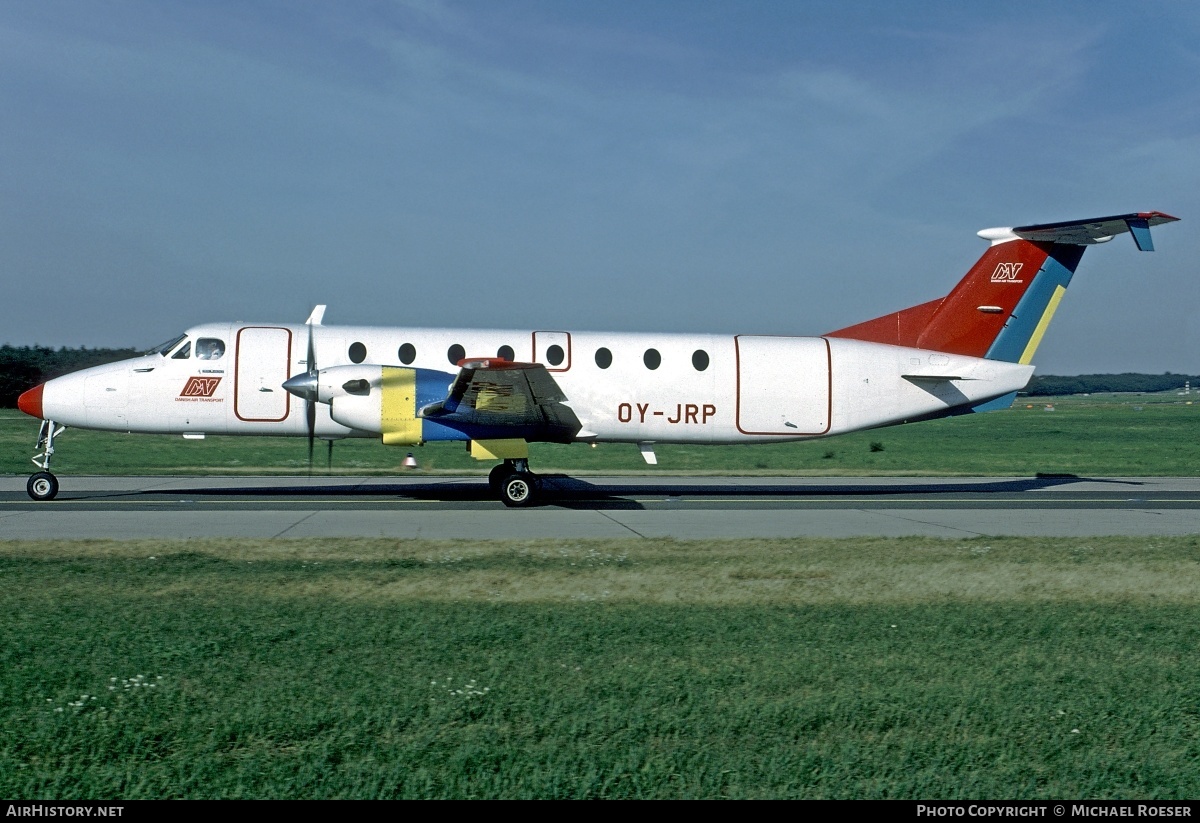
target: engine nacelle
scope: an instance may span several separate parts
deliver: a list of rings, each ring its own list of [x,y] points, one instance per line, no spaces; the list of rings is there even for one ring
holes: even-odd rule
[[[426,432],[427,424],[418,414],[418,410],[426,405],[445,398],[455,375],[423,369],[362,364],[331,367],[320,370],[317,376],[317,400],[330,405],[330,415],[334,421],[355,429],[380,434],[385,445],[418,445],[428,439],[458,439],[462,436],[437,425],[438,432]]]

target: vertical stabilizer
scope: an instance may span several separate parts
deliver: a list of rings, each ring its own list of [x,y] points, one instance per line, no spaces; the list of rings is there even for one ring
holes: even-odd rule
[[[1128,231],[1141,251],[1153,250],[1149,227],[1178,220],[1157,211],[1077,221],[985,230],[978,233],[993,244],[947,296],[833,332],[829,336],[892,344],[1025,364],[1029,364],[1087,246],[1105,242]]]

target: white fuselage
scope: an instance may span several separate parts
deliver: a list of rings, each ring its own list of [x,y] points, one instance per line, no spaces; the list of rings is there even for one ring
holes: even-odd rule
[[[827,436],[968,409],[1023,388],[1034,370],[1031,366],[839,338],[331,326],[311,326],[318,369],[350,365],[401,366],[445,372],[448,385],[463,358],[496,357],[543,364],[556,381],[583,427],[575,439],[588,442],[732,443],[782,441]],[[305,436],[305,402],[281,388],[285,379],[306,372],[309,325],[223,323],[196,326],[171,350],[86,370],[48,381],[42,397],[43,416],[69,426],[118,431],[158,433]],[[369,424],[353,427],[335,421],[327,404],[317,404],[315,433],[319,437],[380,436]],[[214,340],[223,344],[220,356],[201,358],[200,345],[211,348]]]

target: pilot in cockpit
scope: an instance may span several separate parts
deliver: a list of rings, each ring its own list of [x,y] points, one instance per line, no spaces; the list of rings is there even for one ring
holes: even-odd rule
[[[216,360],[221,358],[224,353],[224,341],[214,338],[200,338],[196,344],[196,355],[198,359],[207,360]]]

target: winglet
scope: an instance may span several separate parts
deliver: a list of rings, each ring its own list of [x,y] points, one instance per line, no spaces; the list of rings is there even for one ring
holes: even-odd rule
[[[314,307],[308,318],[305,322],[308,325],[318,326],[322,325],[323,317],[327,306],[323,304],[319,304]]]
[[[1134,218],[1126,218],[1125,221],[1130,232],[1139,250],[1144,251],[1153,251],[1154,248],[1151,236],[1149,223],[1148,219],[1139,216]]]

